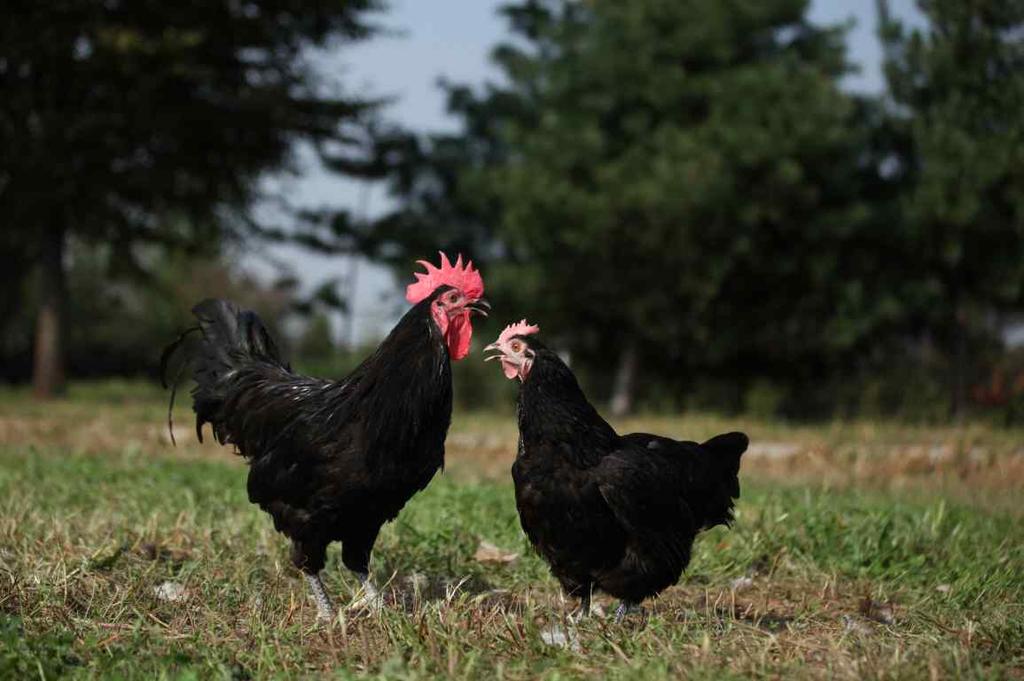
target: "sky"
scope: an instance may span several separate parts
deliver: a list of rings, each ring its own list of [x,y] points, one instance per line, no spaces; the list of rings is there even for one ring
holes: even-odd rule
[[[388,33],[359,45],[329,51],[317,56],[318,67],[341,80],[348,88],[363,95],[384,96],[393,100],[382,113],[386,118],[408,128],[420,131],[452,130],[455,123],[446,115],[444,96],[437,83],[442,78],[459,83],[478,84],[498,76],[488,60],[492,47],[506,37],[506,26],[496,11],[506,0],[390,0],[390,10],[380,18]],[[303,170],[301,177],[272,178],[267,181],[274,189],[285,191],[293,203],[310,207],[347,208],[357,214],[378,214],[387,208],[388,198],[381,186],[349,181],[320,169],[311,151],[299,150],[299,165]],[[810,21],[820,24],[854,23],[848,35],[849,60],[858,66],[858,72],[848,76],[843,85],[851,91],[873,93],[882,91],[881,48],[876,36],[875,0],[811,0]],[[352,327],[335,319],[334,329],[342,342],[366,342],[384,335],[402,311],[401,288],[388,271],[361,259],[355,266],[355,289],[352,293]],[[307,290],[328,278],[348,275],[353,264],[348,258],[318,256],[294,247],[278,246],[248,258],[248,269],[270,277],[269,259],[288,264]],[[890,0],[892,14],[913,24],[920,20],[913,0]]]

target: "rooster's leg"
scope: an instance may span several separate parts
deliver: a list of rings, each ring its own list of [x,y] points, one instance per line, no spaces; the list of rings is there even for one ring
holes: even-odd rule
[[[348,529],[349,535],[343,542],[342,553],[342,563],[355,574],[361,585],[357,600],[352,603],[350,608],[359,609],[379,610],[382,605],[382,598],[369,575],[369,565],[372,549],[379,531],[379,526],[374,524],[355,526]]]
[[[351,608],[356,609],[360,609],[365,608],[371,610],[379,610],[382,606],[382,597],[372,580],[367,572],[357,572],[355,573],[360,582],[361,586],[362,596],[352,603]]]
[[[627,615],[641,611],[640,604],[622,599],[616,611],[614,620],[616,624],[621,623]]]
[[[304,573],[311,590],[318,611],[317,620],[323,622],[332,621],[335,616],[335,612],[318,573],[312,574]]]

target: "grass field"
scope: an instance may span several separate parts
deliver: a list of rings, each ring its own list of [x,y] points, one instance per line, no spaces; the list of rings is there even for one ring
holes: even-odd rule
[[[801,427],[699,416],[643,418],[617,425],[698,439],[733,427],[746,429],[754,442],[741,471],[743,491],[733,529],[717,528],[701,537],[684,580],[620,626],[599,616],[576,626],[565,620],[571,609],[519,530],[508,472],[516,437],[512,416],[457,414],[449,440],[448,469],[381,534],[371,567],[386,586],[386,607],[376,615],[344,611],[334,627],[317,627],[304,582],[288,562],[286,541],[274,533],[268,518],[245,501],[245,465],[224,448],[196,445],[186,407],[176,411],[178,447],[169,445],[161,394],[144,384],[77,385],[68,401],[36,404],[20,391],[0,392],[0,678],[247,678],[328,676],[334,678],[614,678],[1019,678],[1024,677],[1024,439],[1021,431],[910,427],[864,423]],[[351,598],[354,586],[333,550],[325,582],[339,602]],[[477,559],[481,540],[503,549],[496,560]]]

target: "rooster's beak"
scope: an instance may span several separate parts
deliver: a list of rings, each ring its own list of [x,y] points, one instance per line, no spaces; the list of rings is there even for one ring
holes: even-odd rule
[[[471,302],[467,306],[471,312],[475,312],[483,317],[487,317],[491,306],[485,299],[481,298]]]

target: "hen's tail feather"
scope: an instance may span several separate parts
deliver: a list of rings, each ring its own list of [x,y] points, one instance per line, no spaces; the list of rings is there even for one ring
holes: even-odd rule
[[[740,489],[738,476],[741,457],[749,445],[749,439],[744,433],[732,432],[716,436],[701,444],[708,456],[711,475],[710,486],[718,493],[713,493],[705,510],[705,527],[721,524],[729,525],[733,518],[733,500],[740,497]]]
[[[167,346],[161,354],[160,363],[160,373],[161,383],[164,388],[168,388],[167,377],[167,367],[171,357],[174,353],[184,342],[191,333],[199,331],[199,326],[189,328],[182,332],[176,340]],[[181,375],[188,364],[187,359],[180,364],[171,384],[171,392],[167,416],[168,430],[172,445],[177,446],[173,430],[173,410],[177,389]]]
[[[712,454],[716,469],[720,475],[722,480],[733,483],[730,493],[735,499],[740,496],[738,477],[741,456],[746,450],[749,444],[749,438],[742,432],[731,432],[713,437],[700,445]]]

